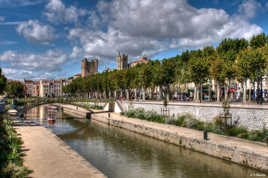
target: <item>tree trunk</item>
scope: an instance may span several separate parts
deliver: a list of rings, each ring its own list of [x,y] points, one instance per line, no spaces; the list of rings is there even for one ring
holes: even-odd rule
[[[243,104],[246,104],[247,100],[247,81],[244,82],[243,91]]]
[[[170,98],[169,93],[170,89],[168,85],[167,87],[166,94],[166,101],[169,102]]]
[[[224,96],[225,102],[228,98],[228,86],[224,85]]]
[[[117,91],[115,89],[114,94],[114,99],[117,100]]]
[[[126,99],[129,100],[129,90],[127,88],[126,93]]]
[[[217,101],[219,104],[220,100],[220,95],[221,89],[220,88],[220,84],[221,83],[217,82]]]
[[[150,88],[150,100],[153,100],[153,90],[154,89]]]
[[[263,83],[261,78],[261,84],[260,82],[261,87],[260,85],[261,95],[261,102],[260,100],[261,104],[260,102],[261,105],[263,101],[263,96],[264,98],[263,93]]]
[[[195,97],[194,101],[197,102],[199,102],[200,98],[199,89],[195,84],[195,92],[194,90]]]
[[[123,90],[121,88],[120,93],[120,99],[123,98]]]
[[[200,84],[200,104],[202,102],[203,98],[203,90],[201,82]]]
[[[161,86],[160,88],[160,94],[159,92],[160,100],[164,99],[163,98],[163,90]]]
[[[211,97],[212,99],[211,94],[212,96],[211,87],[211,81],[209,80],[208,93],[208,101],[211,101]]]
[[[137,100],[137,89],[135,87],[134,92],[134,99]]]
[[[142,100],[145,101],[145,90],[143,86],[142,89]]]
[[[248,102],[250,103],[252,101],[251,88],[251,83],[249,89]],[[254,90],[253,95],[254,95],[255,89]],[[246,90],[247,92],[247,89]],[[253,97],[254,97],[254,96],[253,96]]]

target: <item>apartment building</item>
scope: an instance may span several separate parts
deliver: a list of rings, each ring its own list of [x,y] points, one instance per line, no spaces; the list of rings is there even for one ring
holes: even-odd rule
[[[62,92],[62,87],[71,83],[71,80],[64,79],[54,80],[42,80],[44,79],[37,81],[28,80],[24,80],[25,92],[25,96],[30,97],[57,97],[66,95]]]

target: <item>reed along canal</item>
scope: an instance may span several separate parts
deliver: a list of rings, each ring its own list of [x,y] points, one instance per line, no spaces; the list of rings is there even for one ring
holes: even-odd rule
[[[67,115],[59,109],[52,109],[45,106],[40,106],[27,111],[26,115],[27,119],[32,120],[39,123],[43,126],[48,128],[59,137],[68,145],[82,156],[98,169],[110,178],[179,178],[241,178],[254,177],[259,175],[263,175],[263,173],[223,160],[209,156],[180,147],[169,144],[144,136],[122,129],[109,126],[97,122],[84,119],[78,119]]]

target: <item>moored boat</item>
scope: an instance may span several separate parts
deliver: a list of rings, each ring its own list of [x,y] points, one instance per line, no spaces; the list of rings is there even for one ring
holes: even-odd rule
[[[58,107],[49,105],[47,106],[46,106],[48,110],[57,110],[57,108]]]
[[[9,109],[8,112],[9,115],[16,116],[18,113],[19,112],[15,109]]]
[[[53,124],[55,123],[55,119],[51,118],[46,119],[48,120],[48,123]]]

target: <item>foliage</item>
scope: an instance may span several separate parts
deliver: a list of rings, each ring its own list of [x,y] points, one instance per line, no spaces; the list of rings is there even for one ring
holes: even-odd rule
[[[154,111],[146,111],[142,108],[137,108],[139,109],[134,109],[121,113],[121,114],[130,118],[136,118],[149,121],[161,123],[165,123],[165,120],[167,120],[168,124],[198,130],[202,131],[203,130],[207,130],[208,132],[212,132],[217,134],[237,137],[250,140],[255,141],[265,142],[268,143],[268,129],[263,128],[263,130],[262,131],[252,130],[254,131],[249,131],[245,128],[240,126],[234,125],[231,127],[226,128],[221,126],[224,124],[224,121],[218,117],[214,119],[214,122],[204,122],[199,120],[195,118],[191,115],[189,114],[185,114],[181,115],[176,118],[171,117],[167,116],[163,116],[158,114]]]
[[[85,108],[91,110],[89,109],[102,110],[103,108],[103,106],[96,105],[92,105],[79,103],[78,104],[76,103],[72,103],[75,105]]]
[[[10,81],[7,83],[6,90],[6,91],[9,97],[20,97],[24,96],[24,87],[22,83],[18,81]]]
[[[263,47],[265,46],[267,42],[267,38],[265,34],[264,33],[260,33],[262,34],[255,35],[251,38],[250,42],[250,46],[255,49],[258,48]]]
[[[130,99],[137,96],[148,96],[152,99],[156,87],[160,89],[159,97],[166,96],[167,100],[171,93],[183,84],[194,82],[198,90],[201,90],[203,84],[214,79],[217,84],[219,89],[225,87],[226,91],[229,91],[233,79],[243,82],[249,79],[253,82],[261,83],[266,66],[267,68],[266,58],[268,57],[267,52],[267,37],[264,33],[254,36],[250,41],[250,48],[249,43],[245,38],[237,39],[225,39],[220,43],[216,49],[211,46],[204,47],[203,49],[193,50],[186,50],[180,55],[166,59],[149,61],[147,64],[139,64],[133,67],[122,70],[107,71],[93,75],[88,76],[84,78],[78,78],[72,81],[72,83],[63,87],[63,91],[71,96],[90,96],[90,98],[112,98],[117,99],[119,95],[118,94],[124,98]],[[219,101],[221,97],[219,92],[216,99]]]
[[[131,118],[138,118],[144,120],[146,120],[154,122],[164,123],[165,119],[166,116],[163,116],[158,114],[154,111],[151,111],[145,112],[143,108],[140,108],[135,110],[131,110],[121,113],[121,114]]]
[[[6,77],[2,74],[2,70],[0,67],[0,94],[3,94],[4,90],[5,90],[7,81]]]
[[[15,130],[13,129],[11,121],[7,119],[0,118],[0,177],[10,178],[13,177],[19,177],[24,178],[22,177],[27,177],[30,172],[28,169],[23,166],[22,151],[22,141],[18,138],[16,134],[17,134]]]

